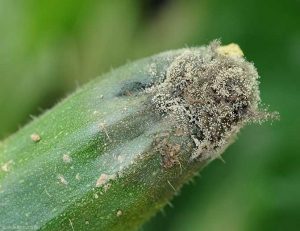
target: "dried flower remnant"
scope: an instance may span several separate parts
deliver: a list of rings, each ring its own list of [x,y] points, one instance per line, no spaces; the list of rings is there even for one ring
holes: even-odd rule
[[[232,44],[222,47],[219,41],[215,40],[208,47],[192,48],[184,49],[182,53],[173,61],[167,70],[165,79],[160,83],[147,90],[152,96],[151,100],[158,112],[173,118],[175,128],[187,129],[190,136],[194,143],[194,150],[190,159],[197,160],[211,160],[218,156],[232,141],[238,131],[248,122],[260,122],[270,117],[276,118],[276,115],[268,113],[264,110],[259,109],[260,99],[257,79],[259,78],[258,74],[253,64],[246,61],[243,57],[243,53],[236,44]]]

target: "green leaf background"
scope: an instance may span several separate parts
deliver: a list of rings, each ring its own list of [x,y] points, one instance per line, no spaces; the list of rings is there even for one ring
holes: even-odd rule
[[[217,160],[211,164],[190,184],[183,187],[179,197],[140,229],[146,231],[183,231],[206,230],[212,231],[253,230],[299,230],[300,224],[300,145],[298,132],[300,128],[299,114],[300,64],[300,4],[299,0],[283,1],[243,1],[189,0],[185,1],[173,0],[150,0],[146,1],[128,0],[119,1],[109,0],[90,0],[86,1],[72,0],[0,0],[0,140],[16,131],[33,118],[52,106],[62,98],[93,78],[111,69],[130,61],[166,50],[206,44],[213,39],[221,37],[223,45],[234,42],[239,44],[249,60],[254,62],[261,77],[261,95],[263,102],[270,105],[270,111],[280,111],[281,120],[260,125],[252,125],[242,130],[238,141],[223,154],[226,163]]]

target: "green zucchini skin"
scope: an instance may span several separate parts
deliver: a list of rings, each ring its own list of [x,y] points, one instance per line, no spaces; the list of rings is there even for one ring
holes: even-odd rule
[[[134,230],[166,205],[173,196],[177,194],[182,184],[188,181],[213,159],[191,160],[193,148],[188,145],[194,141],[187,135],[178,135],[174,130],[174,124],[153,109],[149,100],[151,94],[143,93],[145,87],[150,86],[164,76],[168,67],[184,50],[170,51],[128,64],[96,79],[81,88],[40,117],[36,119],[16,133],[2,142],[0,148],[0,163],[2,167],[0,174],[0,225],[8,230],[16,226],[31,228],[35,230],[88,230],[121,231]],[[164,168],[162,159],[166,156],[156,148],[158,143],[163,143],[170,149],[174,148],[167,143],[181,144],[180,156],[170,168]],[[222,148],[223,151],[231,142],[238,130],[234,130]],[[30,138],[33,133],[40,137],[40,141]],[[155,65],[155,73],[150,69]],[[198,51],[204,51],[203,47]]]
[[[32,227],[36,230],[90,230],[133,230],[165,205],[174,196],[174,189],[178,190],[182,184],[201,168],[203,164],[195,163],[194,170],[190,169],[188,174],[182,173],[178,166],[165,172],[161,165],[161,157],[151,149],[155,133],[166,132],[167,126],[158,116],[142,111],[145,95],[132,93],[128,96],[123,94],[123,87],[138,83],[147,84],[152,81],[148,69],[150,64],[155,64],[163,75],[176,53],[167,53],[131,63],[98,78],[83,87],[40,117],[36,119],[15,134],[3,141],[0,147],[0,163],[2,167],[0,174],[0,214],[1,226],[8,230],[17,226]],[[96,187],[97,180],[102,174],[115,175],[114,179],[109,181],[110,187]],[[35,133],[41,137],[40,141],[34,142],[30,137]],[[105,131],[101,128],[100,123],[104,123]],[[119,210],[122,214],[117,216]]]

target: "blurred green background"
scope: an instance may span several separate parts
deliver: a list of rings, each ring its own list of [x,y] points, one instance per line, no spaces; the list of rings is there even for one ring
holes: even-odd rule
[[[166,50],[205,44],[216,38],[221,38],[223,44],[234,42],[239,44],[249,60],[254,62],[261,77],[261,96],[264,103],[270,105],[270,111],[280,111],[281,120],[247,127],[239,134],[239,140],[223,154],[226,164],[218,160],[212,163],[189,185],[184,186],[179,196],[172,201],[172,207],[168,206],[140,229],[146,231],[182,231],[207,230],[211,231],[258,230],[300,230],[300,140],[299,136],[300,124],[299,116],[300,76],[300,1],[295,0],[285,1],[249,1],[229,0],[225,1],[207,0],[150,0],[146,1],[128,0],[117,1],[111,0],[90,0],[86,1],[72,0],[0,0],[0,140],[16,131],[33,117],[38,115],[81,85],[100,74],[127,62]]]

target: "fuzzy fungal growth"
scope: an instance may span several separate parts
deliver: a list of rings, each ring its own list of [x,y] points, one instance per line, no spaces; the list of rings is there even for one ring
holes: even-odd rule
[[[243,125],[251,121],[260,122],[270,117],[276,117],[276,115],[269,114],[264,110],[258,108],[260,103],[258,74],[253,64],[246,61],[243,56],[243,53],[237,45],[233,44],[226,46],[220,46],[220,42],[216,40],[206,47],[184,49],[182,53],[173,61],[167,70],[165,79],[148,90],[152,95],[151,101],[155,107],[156,111],[172,118],[171,120],[176,121],[174,125],[183,129],[188,129],[189,135],[194,143],[194,151],[191,157],[194,160],[208,160],[219,156],[222,150],[231,143],[235,135]]]

